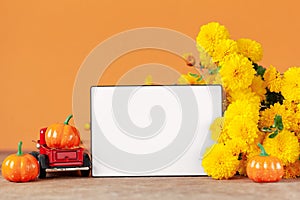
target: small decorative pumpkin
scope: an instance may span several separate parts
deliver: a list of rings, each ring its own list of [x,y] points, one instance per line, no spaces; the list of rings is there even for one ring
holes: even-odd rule
[[[73,116],[72,114],[67,117],[67,118],[64,123],[58,123],[50,125],[47,129],[45,135],[45,140],[48,147],[51,148],[68,149],[73,148],[79,146],[80,142],[80,135],[78,130],[73,126],[69,125],[69,121]]]
[[[248,161],[247,165],[247,169],[246,169],[248,177],[252,180],[256,182],[275,182],[281,180],[282,176],[284,175],[284,171],[283,166],[281,160],[276,157],[272,156],[269,156],[266,152],[264,148],[261,144],[257,144],[259,145],[261,151],[260,155],[256,156],[255,156]]]
[[[13,154],[6,157],[2,164],[2,176],[9,181],[16,182],[26,182],[34,180],[38,177],[39,173],[39,166],[38,162],[36,158],[29,154],[23,154],[22,149],[22,141],[20,141],[18,145],[18,150],[17,154]]]

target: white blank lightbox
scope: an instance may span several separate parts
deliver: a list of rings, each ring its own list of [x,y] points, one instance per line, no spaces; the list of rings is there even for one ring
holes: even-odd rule
[[[91,138],[92,172],[92,177],[137,176],[182,176],[205,175],[201,164],[204,151],[213,144],[209,128],[215,118],[222,116],[222,87],[219,85],[195,85],[191,86],[183,85],[174,85],[170,86],[99,86],[91,87]]]

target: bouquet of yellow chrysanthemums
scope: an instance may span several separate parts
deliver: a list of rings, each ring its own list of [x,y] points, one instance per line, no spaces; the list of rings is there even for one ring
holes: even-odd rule
[[[254,156],[259,154],[260,150],[257,144],[262,143],[269,154],[277,157],[282,161],[284,168],[284,178],[291,178],[300,176],[300,162],[299,158],[300,148],[299,144],[300,136],[300,67],[292,67],[282,74],[272,66],[265,68],[257,64],[263,57],[263,50],[261,44],[255,41],[248,39],[240,39],[236,40],[230,39],[228,30],[223,26],[216,22],[212,22],[201,27],[197,39],[197,47],[199,51],[200,59],[199,65],[194,63],[188,63],[199,70],[199,73],[189,73],[183,75],[178,79],[179,83],[188,84],[222,84],[226,93],[226,110],[223,117],[216,119],[210,127],[212,138],[217,142],[206,153],[203,159],[202,164],[206,173],[210,176],[216,179],[227,179],[237,174],[246,175],[246,167],[247,161]],[[191,60],[191,55],[185,55],[186,60]],[[282,125],[279,129],[276,124]]]

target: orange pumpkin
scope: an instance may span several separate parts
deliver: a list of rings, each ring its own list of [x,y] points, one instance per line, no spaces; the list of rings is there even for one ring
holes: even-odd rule
[[[26,182],[31,181],[36,179],[39,173],[39,166],[38,162],[36,158],[29,154],[23,154],[22,151],[22,142],[20,141],[18,145],[18,150],[17,154],[13,154],[6,157],[2,164],[2,176],[6,179],[13,182]]]
[[[45,135],[45,139],[47,146],[51,148],[68,149],[73,148],[79,146],[80,142],[80,135],[78,130],[73,126],[69,125],[69,122],[73,115],[69,115],[65,121],[64,123],[58,123],[50,125],[47,129]]]
[[[258,144],[261,150],[261,154],[250,159],[249,160],[247,164],[247,169],[246,169],[248,177],[252,180],[256,182],[275,182],[281,180],[282,176],[283,176],[284,172],[283,166],[281,160],[276,157],[273,156],[269,156],[266,152],[264,148],[261,144]]]

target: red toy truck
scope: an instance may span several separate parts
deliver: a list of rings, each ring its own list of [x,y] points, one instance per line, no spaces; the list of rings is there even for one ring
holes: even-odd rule
[[[39,162],[40,169],[39,178],[45,178],[47,172],[71,171],[81,171],[81,176],[85,176],[85,177],[89,176],[91,167],[91,161],[89,155],[84,148],[78,147],[80,148],[68,149],[53,149],[49,148],[46,144],[45,137],[45,133],[47,128],[41,128],[40,131],[40,139],[37,141],[36,146],[39,150],[39,152],[35,151],[31,152],[31,153]]]

